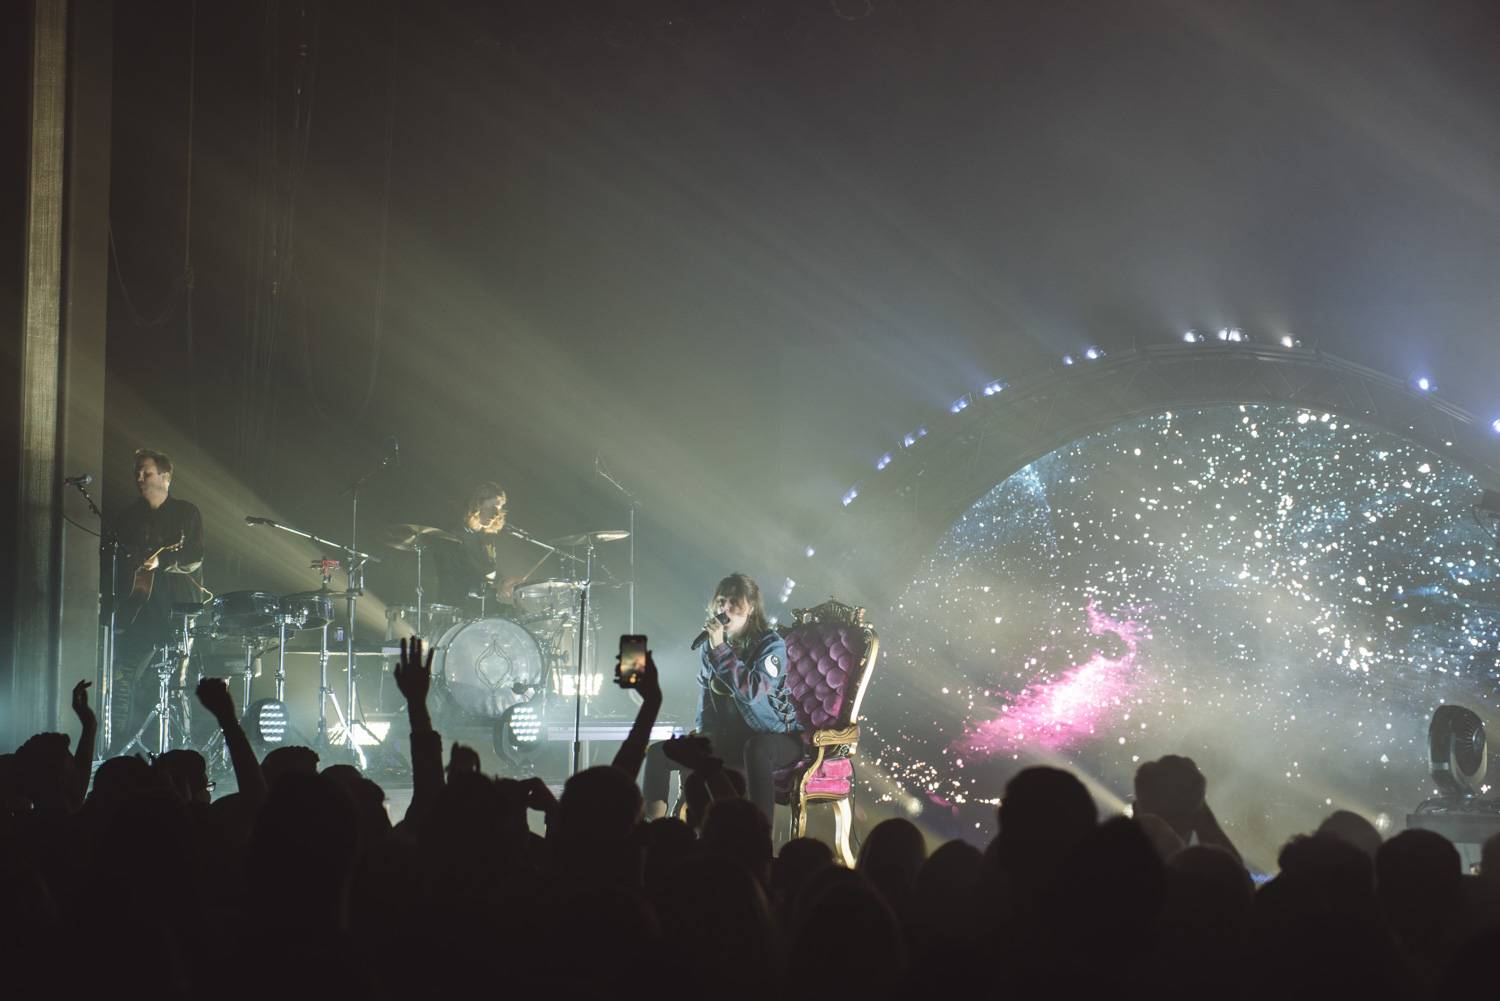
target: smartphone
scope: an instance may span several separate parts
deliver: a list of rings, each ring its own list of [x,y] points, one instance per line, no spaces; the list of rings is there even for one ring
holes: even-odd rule
[[[628,634],[620,636],[619,657],[616,673],[616,682],[623,687],[634,687],[639,683],[640,677],[644,670],[647,651],[647,639],[645,635]]]

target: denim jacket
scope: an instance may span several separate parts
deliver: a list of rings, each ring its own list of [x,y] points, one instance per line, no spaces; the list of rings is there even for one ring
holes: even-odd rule
[[[735,648],[727,642],[702,651],[699,677],[700,691],[695,727],[698,732],[712,733],[715,729],[715,715],[724,702],[731,702],[750,730],[757,733],[793,733],[801,731],[794,708],[784,692],[787,658],[785,641],[772,629],[751,647],[748,657],[742,660]]]

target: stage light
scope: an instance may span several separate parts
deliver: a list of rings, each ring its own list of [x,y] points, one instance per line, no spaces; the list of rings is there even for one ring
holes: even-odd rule
[[[1071,354],[1067,354],[1062,357],[1062,363],[1066,366],[1072,366],[1075,362],[1074,358]]]
[[[1193,330],[1189,330],[1184,333],[1183,338],[1184,342],[1191,344],[1200,343],[1204,340],[1204,336]]]
[[[354,726],[352,731],[354,744],[359,747],[369,747],[378,746],[384,742],[389,732],[391,724],[389,720],[367,720]]]
[[[551,690],[565,699],[574,698],[578,689],[578,678],[575,670],[554,672],[554,680]],[[584,695],[591,698],[597,696],[603,688],[604,672],[585,672],[583,680]]]
[[[915,430],[907,434],[903,439],[902,443],[903,447],[908,448],[912,447],[919,440],[926,437],[928,433],[926,426],[920,426]]]
[[[993,396],[1002,392],[1005,387],[1003,383],[999,381],[994,381],[987,384],[983,387],[983,395],[987,396]]]
[[[542,721],[538,708],[529,703],[518,703],[505,710],[493,726],[493,743],[496,753],[504,760],[513,765],[527,764],[542,747],[543,742],[541,738]]]
[[[970,396],[966,394],[953,402],[950,406],[950,413],[957,414],[968,408],[971,400]]]
[[[805,555],[807,558],[811,558],[815,556],[816,552],[815,548],[812,546],[807,546],[805,550]]]
[[[1084,351],[1084,357],[1089,361],[1097,360],[1103,356],[1103,351],[1097,347],[1091,346]]]
[[[1300,347],[1300,341],[1291,335],[1284,335],[1279,339],[1282,346],[1289,349],[1293,348]]]
[[[1429,378],[1423,376],[1417,378],[1414,383],[1417,389],[1422,392],[1429,392],[1433,389],[1433,385]]]
[[[285,704],[273,698],[266,698],[253,703],[246,715],[245,730],[253,743],[266,748],[280,746],[286,742],[289,732],[289,713]]]
[[[1478,795],[1487,767],[1487,751],[1483,721],[1473,711],[1457,705],[1443,704],[1435,711],[1429,727],[1429,745],[1432,778],[1443,795],[1470,797]]]
[[[1241,343],[1246,339],[1239,328],[1221,328],[1218,332],[1218,340],[1231,343]]]
[[[842,505],[846,507],[850,505],[858,496],[858,487],[851,487],[842,498]]]
[[[893,457],[890,453],[886,453],[877,461],[876,466],[877,471],[881,471],[888,467],[892,461]]]
[[[1492,421],[1491,428],[1498,434],[1500,434],[1500,419],[1495,419],[1497,420]]]

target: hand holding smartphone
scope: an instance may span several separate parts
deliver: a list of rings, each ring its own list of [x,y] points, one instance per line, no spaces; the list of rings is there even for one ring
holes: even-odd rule
[[[639,634],[627,634],[621,636],[616,674],[616,684],[623,688],[634,688],[638,686],[645,668],[647,653],[647,636]]]

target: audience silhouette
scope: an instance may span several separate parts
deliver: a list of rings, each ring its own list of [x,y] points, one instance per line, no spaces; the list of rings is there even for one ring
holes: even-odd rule
[[[1208,804],[1208,780],[1191,758],[1173,755],[1139,765],[1132,817],[1104,817],[1079,777],[1056,767],[1026,767],[1008,782],[998,809],[999,834],[984,852],[959,840],[934,847],[912,821],[889,818],[867,832],[854,871],[840,867],[825,842],[797,837],[774,853],[772,825],[702,737],[671,741],[663,750],[684,769],[684,815],[645,823],[636,778],[662,698],[654,664],[648,657],[637,724],[611,764],[578,771],[556,797],[542,781],[487,778],[474,751],[454,744],[447,765],[427,707],[432,654],[405,640],[394,680],[406,698],[414,769],[411,806],[393,826],[382,788],[349,763],[323,764],[310,748],[282,746],[257,761],[225,682],[205,678],[196,695],[220,728],[237,790],[214,799],[206,760],[195,751],[103,760],[89,781],[96,727],[85,684],[72,691],[82,739],[40,733],[0,760],[0,932],[7,986],[17,998],[66,985],[66,994],[141,990],[165,998],[348,994],[363,997],[431,996],[478,987],[600,998],[618,996],[629,979],[663,992],[754,998],[791,989],[879,997],[967,992],[978,982],[1005,996],[1100,994],[1125,989],[1163,998],[1416,997],[1482,992],[1500,939],[1500,837],[1484,845],[1481,875],[1465,875],[1453,844],[1431,831],[1410,829],[1387,840],[1365,818],[1343,810],[1283,845],[1276,875],[1258,889]]]

